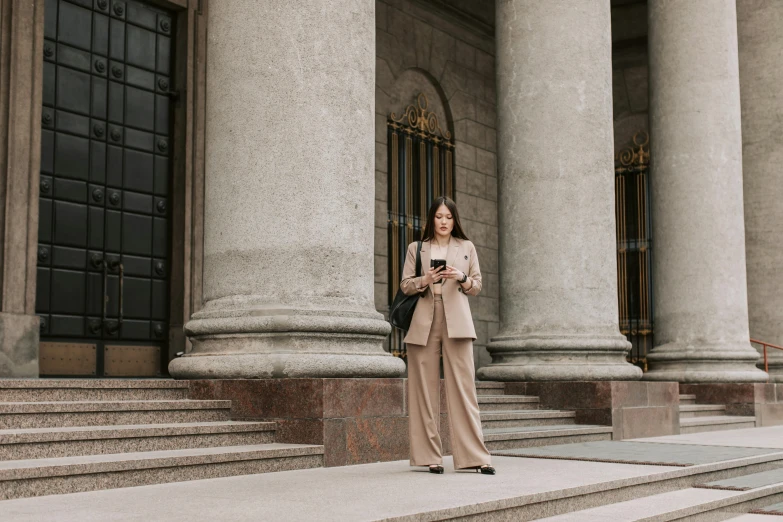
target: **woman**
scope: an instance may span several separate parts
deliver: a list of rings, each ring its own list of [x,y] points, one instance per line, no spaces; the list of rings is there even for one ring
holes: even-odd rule
[[[411,462],[412,466],[429,466],[430,472],[442,474],[442,449],[439,431],[440,409],[440,357],[442,353],[452,451],[455,469],[475,469],[485,474],[495,474],[495,469],[490,466],[490,456],[484,444],[476,393],[472,342],[476,337],[467,296],[479,295],[482,282],[476,250],[463,232],[455,203],[449,198],[439,197],[431,205],[422,238],[421,257],[422,276],[416,278],[416,256],[418,241],[409,245],[400,287],[406,295],[420,295],[410,326],[404,341],[407,345]],[[446,267],[429,268],[433,259],[446,260]]]

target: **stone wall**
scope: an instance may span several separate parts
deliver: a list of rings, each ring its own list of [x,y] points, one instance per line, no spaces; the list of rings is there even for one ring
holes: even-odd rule
[[[648,131],[648,76],[647,53],[647,4],[642,2],[613,6],[612,11],[613,73],[613,98],[615,141],[615,152],[631,145],[634,134],[640,130]]]
[[[402,113],[407,105],[414,103],[417,92],[425,92],[441,114],[445,117],[456,142],[455,200],[458,204],[465,232],[477,247],[484,283],[481,296],[469,298],[478,339],[475,343],[475,359],[477,367],[490,362],[485,346],[498,327],[498,244],[496,151],[496,115],[494,37],[479,27],[469,27],[447,11],[423,8],[421,3],[406,0],[378,0],[376,4],[377,55],[376,72],[376,195],[375,218],[375,298],[377,311],[388,313],[387,170],[387,119],[390,112]]]

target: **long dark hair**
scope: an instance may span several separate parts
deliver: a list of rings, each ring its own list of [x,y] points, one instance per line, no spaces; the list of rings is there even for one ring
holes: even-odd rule
[[[434,200],[429,209],[427,220],[422,237],[422,241],[430,241],[434,238],[435,232],[434,221],[437,210],[443,205],[447,207],[452,215],[454,221],[454,225],[452,230],[451,235],[456,238],[465,240],[469,240],[462,228],[456,204],[453,200],[447,197],[439,197]]]

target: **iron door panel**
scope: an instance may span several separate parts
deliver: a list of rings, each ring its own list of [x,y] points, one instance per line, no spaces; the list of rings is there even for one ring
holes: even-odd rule
[[[163,348],[168,326],[168,233],[169,154],[172,16],[167,12],[143,3],[105,0],[45,0],[41,176],[36,310],[41,318],[41,337],[52,346],[78,346],[74,341],[88,339],[97,346],[95,375],[102,375],[105,342]]]

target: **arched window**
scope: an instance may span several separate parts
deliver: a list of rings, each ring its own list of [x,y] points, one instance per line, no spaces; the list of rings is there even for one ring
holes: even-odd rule
[[[434,199],[441,196],[454,197],[454,144],[450,132],[442,129],[435,113],[428,111],[428,98],[422,93],[417,96],[417,106],[409,105],[400,117],[391,112],[387,122],[388,136],[388,215],[387,222],[389,251],[389,303],[391,303],[399,287],[408,244],[421,238],[429,206]],[[402,332],[393,329],[390,343],[390,352],[396,356],[405,357]]]

